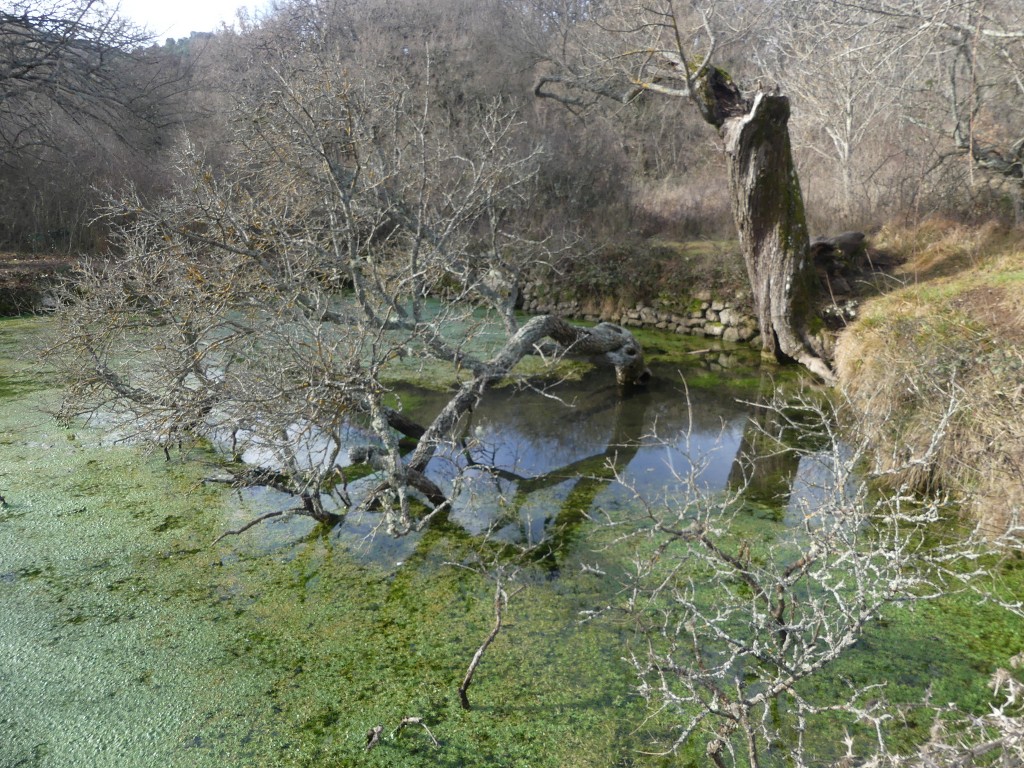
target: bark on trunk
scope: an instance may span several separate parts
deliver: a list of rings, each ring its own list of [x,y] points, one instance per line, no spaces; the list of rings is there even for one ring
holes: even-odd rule
[[[817,280],[809,254],[809,241],[799,180],[793,163],[788,130],[789,100],[784,96],[759,92],[742,115],[730,116],[722,122],[721,131],[725,140],[733,211],[761,329],[764,353],[782,362],[797,361],[830,384],[834,381],[834,375],[809,327],[816,310]]]
[[[634,79],[626,92],[617,94],[617,101],[629,102],[645,91],[689,98],[695,103],[704,120],[719,130],[726,141],[733,212],[740,237],[764,341],[764,352],[777,360],[799,362],[830,384],[836,380],[821,345],[808,329],[816,309],[813,298],[818,286],[809,255],[809,245],[798,178],[793,164],[788,130],[789,102],[785,96],[759,92],[751,99],[742,92],[725,71],[706,62],[693,70],[684,57],[666,55],[663,68],[654,71],[680,73],[670,84],[659,82],[659,78]],[[616,97],[616,92],[574,76],[549,74],[538,81],[534,94],[576,107],[584,103],[558,91],[558,86],[588,90],[603,96]]]

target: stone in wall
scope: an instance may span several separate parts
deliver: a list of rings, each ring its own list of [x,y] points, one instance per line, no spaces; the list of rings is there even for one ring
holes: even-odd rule
[[[591,322],[605,321],[638,328],[651,328],[701,337],[709,337],[732,342],[756,344],[759,340],[757,321],[737,308],[745,299],[742,295],[733,299],[712,296],[709,291],[700,288],[689,301],[685,296],[671,302],[661,298],[658,309],[640,302],[630,307],[617,310],[607,302],[603,305],[591,299],[584,303],[573,301],[544,299],[550,293],[544,286],[532,285],[523,289],[523,309],[534,314],[554,313],[571,318],[584,319]],[[689,304],[691,311],[678,309]],[[600,313],[594,312],[597,306],[602,306]]]

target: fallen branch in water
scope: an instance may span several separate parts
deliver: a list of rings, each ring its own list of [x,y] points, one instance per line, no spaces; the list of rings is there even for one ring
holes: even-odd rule
[[[365,751],[369,751],[378,745],[383,728],[383,725],[375,725],[366,733],[366,740]]]
[[[440,744],[427,725],[424,723],[422,718],[411,716],[403,718],[395,730],[391,734],[392,738],[397,736],[406,725],[418,725],[422,726],[429,736],[435,747],[440,747]]]
[[[239,535],[245,532],[266,520],[285,515],[297,511],[293,509],[291,510],[285,510],[266,513],[256,518],[237,529],[227,531],[218,536],[212,543],[216,544],[226,537],[234,535]]]
[[[472,658],[463,681],[458,690],[461,705],[463,709],[467,710],[471,708],[467,693],[472,681],[473,676],[487,649],[501,631],[504,610],[507,606],[508,596],[502,586],[500,578],[497,582],[494,601],[495,623],[493,628]]]
[[[405,467],[405,478],[407,485],[421,492],[431,504],[437,507],[448,503],[448,499],[440,487],[426,476],[423,472],[413,468]],[[387,472],[388,468],[383,450],[376,446],[356,446],[349,451],[349,457],[353,464],[366,463],[376,471]],[[378,499],[380,495],[387,487],[387,483],[382,483],[369,495],[369,499]]]

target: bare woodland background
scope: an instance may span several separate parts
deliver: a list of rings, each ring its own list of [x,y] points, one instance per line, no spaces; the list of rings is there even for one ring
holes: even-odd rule
[[[316,40],[334,47],[337,69],[329,76],[404,90],[410,97],[429,101],[433,115],[457,132],[468,117],[496,100],[518,117],[517,140],[544,153],[530,205],[516,214],[535,233],[591,242],[655,235],[677,238],[733,236],[719,140],[688,104],[647,94],[615,107],[584,105],[572,112],[533,97],[537,77],[556,70],[577,72],[596,56],[612,53],[588,24],[598,17],[620,19],[605,23],[604,34],[621,37],[631,13],[611,2],[485,0],[281,2],[264,19],[244,21],[238,30],[155,44],[90,0],[60,0],[48,3],[12,3],[4,10],[0,67],[0,245],[13,250],[102,250],[106,228],[94,219],[102,195],[132,179],[145,200],[168,190],[182,143],[189,140],[212,166],[227,163],[247,93],[268,93],[275,88],[259,58],[266,46],[303,48]],[[869,2],[665,4],[693,23],[695,48],[703,12],[717,34],[716,62],[745,87],[779,88],[792,99],[791,129],[812,235],[937,213],[964,219],[1019,219],[1024,85],[1020,7],[1010,0],[979,2],[873,0]]]

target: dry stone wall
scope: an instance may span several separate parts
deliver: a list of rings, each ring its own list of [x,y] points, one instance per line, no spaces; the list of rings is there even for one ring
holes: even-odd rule
[[[625,307],[597,297],[587,300],[561,298],[548,286],[541,284],[531,284],[522,289],[522,309],[533,314],[554,314],[564,317],[595,322],[613,322],[623,326],[655,329],[687,335],[715,338],[730,342],[760,344],[758,323],[745,306],[746,296],[724,297],[715,296],[709,291],[697,291],[691,298],[683,297],[651,303],[638,303]]]

